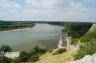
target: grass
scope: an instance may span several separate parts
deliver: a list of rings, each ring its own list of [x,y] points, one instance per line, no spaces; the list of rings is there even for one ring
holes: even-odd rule
[[[53,54],[48,52],[41,56],[39,61],[35,62],[36,63],[66,63],[72,61],[74,61],[74,57],[73,59],[74,54],[76,54],[77,49],[75,49],[71,51],[65,51],[67,52],[57,55],[51,55]],[[29,63],[33,63],[31,62],[26,62]]]

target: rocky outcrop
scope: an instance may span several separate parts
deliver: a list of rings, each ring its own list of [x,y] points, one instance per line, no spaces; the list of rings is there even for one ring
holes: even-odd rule
[[[58,48],[63,48],[63,44],[62,35],[60,35],[60,39],[58,43]]]
[[[96,63],[96,53],[92,55],[87,55],[83,58],[79,60],[77,60],[73,62],[67,62],[70,63]]]
[[[96,24],[93,24],[89,30],[89,31],[93,31],[96,30]]]

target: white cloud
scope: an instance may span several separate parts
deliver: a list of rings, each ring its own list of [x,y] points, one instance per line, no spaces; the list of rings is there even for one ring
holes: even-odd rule
[[[61,13],[57,11],[53,10],[54,11],[50,10],[40,10],[26,9],[22,9],[25,11],[19,12],[19,13],[15,11],[15,13],[13,12],[10,13],[10,16],[8,16],[8,19],[15,20],[31,20],[35,21],[33,20],[44,21],[89,21],[91,16],[93,15],[90,15],[90,12],[80,11],[82,12],[75,12],[71,11],[61,12]]]
[[[75,2],[71,0],[39,0],[41,1],[35,0],[25,0],[25,3],[28,5],[24,5],[22,9],[21,5],[14,2],[10,2],[6,0],[0,0],[0,7],[7,8],[11,9],[10,10],[10,12],[5,14],[3,14],[4,12],[3,10],[2,13],[3,11],[2,15],[1,13],[0,16],[6,17],[6,19],[11,20],[36,20],[43,21],[41,20],[46,21],[90,21],[88,20],[92,19],[94,18],[90,18],[92,17],[90,16],[95,17],[95,14],[93,13],[91,13],[90,9],[85,7],[83,6],[85,5],[81,5],[83,4],[79,2]],[[37,7],[36,8],[36,9],[33,8]]]
[[[59,8],[70,7],[71,2],[70,2],[67,0],[43,0],[42,2],[43,6],[51,8]]]
[[[29,5],[30,6],[39,6],[39,2],[38,2],[35,0],[25,0],[25,3]]]
[[[22,7],[18,4],[15,4],[13,5],[17,8],[18,8]]]
[[[67,10],[74,11],[81,11],[90,10],[86,8],[82,5],[82,4],[78,2],[79,3],[76,3],[70,0],[43,0],[42,3],[42,5],[46,8],[55,8],[63,10],[62,9],[69,11]]]
[[[20,8],[20,5],[16,3],[7,1],[8,0],[0,0],[0,7],[5,8],[10,8],[8,9],[15,8]]]

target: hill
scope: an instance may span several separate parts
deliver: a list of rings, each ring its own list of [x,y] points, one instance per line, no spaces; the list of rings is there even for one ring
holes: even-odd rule
[[[64,53],[56,55],[53,55],[52,52],[48,52],[41,56],[39,61],[35,62],[36,63],[66,63],[74,60],[74,58],[73,57],[77,50],[78,49],[73,49],[75,50],[67,51]],[[29,63],[33,63],[31,62],[26,62]]]

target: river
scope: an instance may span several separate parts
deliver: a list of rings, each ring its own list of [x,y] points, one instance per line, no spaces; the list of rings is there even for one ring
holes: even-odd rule
[[[57,46],[60,36],[61,31],[63,27],[61,26],[46,24],[36,24],[34,27],[26,29],[19,30],[13,31],[4,32],[6,31],[2,32],[0,32],[0,46],[5,45],[7,45],[12,46],[10,47],[14,50],[12,51],[16,51],[27,50],[25,51],[30,50],[31,50],[33,46],[34,47],[36,45],[38,45],[42,47],[49,48],[50,49],[57,48]]]

